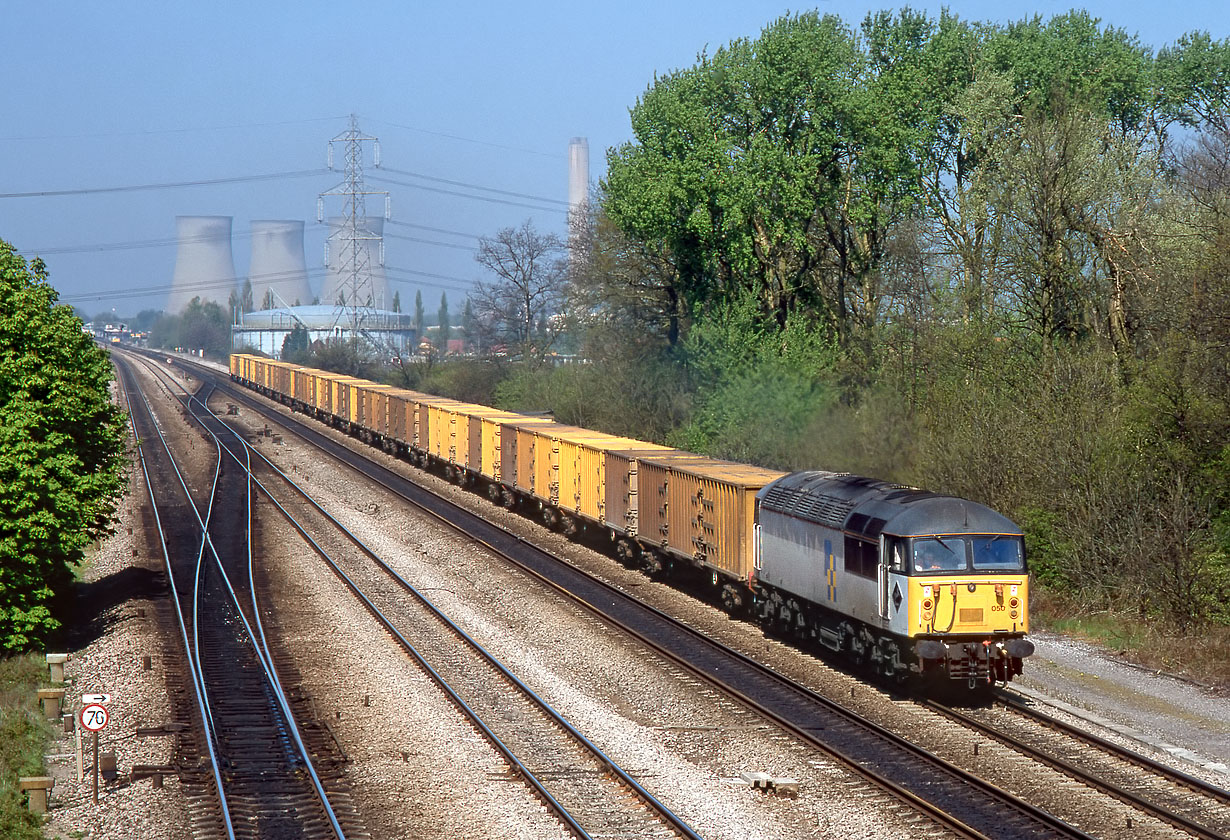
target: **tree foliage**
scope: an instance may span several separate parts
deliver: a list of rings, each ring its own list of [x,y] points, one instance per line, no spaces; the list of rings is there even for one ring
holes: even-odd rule
[[[95,345],[69,307],[59,305],[41,260],[27,265],[7,242],[0,241],[0,651],[30,648],[45,640],[59,623],[53,614],[53,597],[71,581],[73,566],[81,561],[86,544],[106,533],[123,480],[125,420],[110,398],[111,371],[107,354]]]
[[[205,356],[216,359],[225,359],[232,351],[232,331],[227,314],[220,305],[212,301],[203,302],[198,298],[193,298],[179,315],[164,315],[155,322],[150,332],[150,345],[154,347],[182,350],[188,352],[203,352]]]
[[[475,260],[493,275],[494,279],[478,282],[470,298],[473,305],[474,324],[480,344],[488,350],[498,350],[535,363],[541,362],[551,351],[562,330],[567,276],[564,258],[565,245],[557,235],[539,233],[528,220],[518,228],[504,228],[492,237],[481,237]]]
[[[946,11],[934,18],[909,9],[868,15],[857,29],[817,12],[787,17],[654,80],[631,110],[633,140],[608,152],[608,174],[580,240],[587,258],[572,271],[577,328],[586,334],[585,352],[601,367],[620,352],[650,359],[659,350],[686,372],[684,418],[665,437],[706,452],[779,466],[858,470],[968,496],[999,507],[1025,524],[1038,577],[1100,606],[1130,608],[1185,624],[1210,616],[1229,621],[1230,572],[1228,339],[1230,224],[1230,43],[1196,32],[1155,53],[1135,37],[1080,10],[1001,25],[967,22]]]

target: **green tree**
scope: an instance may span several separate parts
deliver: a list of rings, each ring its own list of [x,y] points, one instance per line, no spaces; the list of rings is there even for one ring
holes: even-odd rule
[[[255,309],[253,287],[250,279],[246,277],[242,287],[239,304],[243,313],[251,312]]]
[[[305,362],[310,354],[311,339],[308,332],[301,323],[296,323],[283,341],[280,358],[284,361],[301,364]]]
[[[462,322],[463,340],[468,348],[471,343],[476,330],[475,323],[475,317],[472,304],[467,296],[462,317]]]
[[[446,353],[450,336],[450,320],[447,293],[442,294],[438,316],[439,338],[439,348],[441,353]]]
[[[421,341],[424,336],[425,314],[421,290],[417,290],[415,300],[415,308],[413,324],[417,341]]]
[[[401,306],[400,291],[396,291],[393,298],[392,305],[392,311],[396,313],[401,313]]]
[[[8,243],[0,241],[0,650],[10,651],[34,647],[46,640],[59,623],[52,613],[52,598],[71,582],[71,568],[81,560],[86,544],[106,533],[116,498],[123,488],[123,461],[126,426],[122,412],[109,400],[110,367],[107,354],[95,345],[69,307],[56,305],[58,296],[49,283],[43,263],[36,258],[29,266]]]

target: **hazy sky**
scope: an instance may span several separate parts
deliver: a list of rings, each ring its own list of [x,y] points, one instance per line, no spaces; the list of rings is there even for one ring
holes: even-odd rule
[[[0,128],[0,193],[41,192],[193,181],[309,170],[324,166],[327,140],[346,129],[347,114],[357,114],[362,131],[380,137],[384,164],[410,173],[485,187],[489,191],[385,173],[408,185],[370,184],[392,192],[393,219],[410,224],[385,227],[388,233],[423,241],[387,239],[388,275],[408,310],[418,288],[431,314],[445,291],[456,314],[470,282],[482,274],[470,250],[478,237],[532,218],[538,228],[563,234],[566,216],[558,202],[541,211],[494,201],[524,202],[497,190],[564,201],[567,196],[567,143],[573,135],[589,138],[592,180],[603,175],[605,150],[629,139],[628,110],[657,73],[692,64],[699,51],[755,34],[769,21],[798,8],[754,0],[686,4],[671,2],[462,2],[454,4],[269,2],[142,3],[24,2],[7,1],[0,67],[4,120]],[[62,251],[44,254],[62,298],[94,314],[115,308],[120,315],[163,306],[175,259],[175,215],[233,215],[236,273],[247,274],[249,222],[254,219],[306,219],[308,270],[321,266],[325,228],[315,224],[317,194],[337,184],[339,173],[222,185],[0,199],[0,236],[25,253]],[[1225,0],[1160,3],[1102,1],[1082,7],[1158,48],[1195,29],[1225,39],[1230,21]],[[1008,0],[994,4],[955,2],[947,6],[962,18],[1004,21],[1067,11],[1069,4]],[[837,1],[818,6],[854,24],[888,4]],[[937,14],[940,3],[912,4]]]

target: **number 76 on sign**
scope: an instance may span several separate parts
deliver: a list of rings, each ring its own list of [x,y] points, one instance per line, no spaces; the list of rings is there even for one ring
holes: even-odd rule
[[[80,714],[82,727],[88,731],[97,732],[103,729],[107,724],[109,719],[109,715],[105,706],[98,704],[92,704],[83,707]]]

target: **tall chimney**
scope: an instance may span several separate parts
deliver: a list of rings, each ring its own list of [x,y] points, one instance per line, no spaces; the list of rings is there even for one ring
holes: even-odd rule
[[[588,200],[589,180],[589,151],[587,138],[581,137],[573,137],[569,143],[569,174],[568,197],[570,213],[574,213],[583,209]]]

